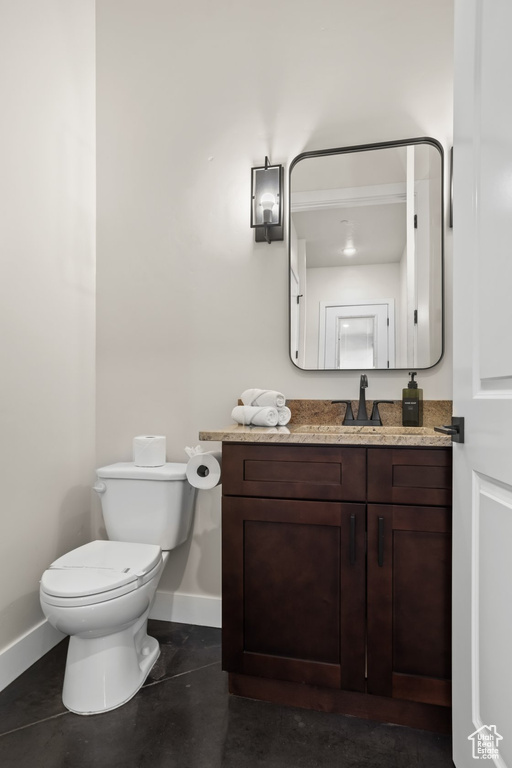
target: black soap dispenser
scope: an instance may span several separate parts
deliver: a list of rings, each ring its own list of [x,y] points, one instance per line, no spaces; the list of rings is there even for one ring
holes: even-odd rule
[[[418,384],[413,378],[418,374],[415,372],[410,372],[411,379],[408,384],[408,387],[403,389],[402,402],[402,425],[408,427],[418,427],[422,426],[423,420],[423,390],[418,388]]]

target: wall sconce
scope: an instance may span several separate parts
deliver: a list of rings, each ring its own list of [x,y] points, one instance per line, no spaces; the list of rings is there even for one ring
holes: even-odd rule
[[[269,159],[265,156],[265,165],[261,167],[252,167],[251,172],[251,228],[255,228],[255,242],[265,242],[269,243],[284,239],[283,212],[283,165],[270,165]]]

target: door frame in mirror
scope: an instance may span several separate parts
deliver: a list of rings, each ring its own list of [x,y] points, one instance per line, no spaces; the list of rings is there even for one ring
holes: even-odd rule
[[[301,368],[293,358],[291,346],[292,320],[292,309],[291,278],[290,274],[291,264],[292,184],[292,171],[297,164],[305,159],[361,152],[380,149],[389,149],[421,144],[428,144],[438,150],[440,157],[441,188],[440,193],[441,222],[440,231],[440,259],[441,277],[440,281],[441,295],[441,348],[439,358],[431,365],[426,367],[414,366],[419,370],[430,370],[440,363],[444,355],[445,347],[445,263],[444,255],[445,243],[445,173],[444,150],[442,145],[438,140],[431,137],[416,137],[414,138],[316,150],[302,152],[291,161],[288,173],[288,295],[289,310],[288,315],[289,330],[288,335],[288,353],[291,361],[295,367],[302,371],[316,373],[322,372],[345,371],[350,372],[360,369],[336,368]],[[374,371],[384,371],[388,370],[405,371],[409,369],[410,365],[400,368],[375,368]]]

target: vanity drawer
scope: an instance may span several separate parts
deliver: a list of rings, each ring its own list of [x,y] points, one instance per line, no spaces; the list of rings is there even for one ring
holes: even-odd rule
[[[223,495],[232,495],[270,498],[360,501],[366,498],[366,448],[343,448],[336,446],[283,446],[223,443]]]
[[[398,504],[414,504],[444,506],[450,506],[452,495],[452,456],[451,449],[395,449],[368,449],[368,501]]]

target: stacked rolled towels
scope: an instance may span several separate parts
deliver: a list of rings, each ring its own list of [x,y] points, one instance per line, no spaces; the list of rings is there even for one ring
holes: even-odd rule
[[[279,392],[271,390],[253,389],[248,389],[242,393],[241,398],[243,405],[235,407],[232,412],[232,417],[238,424],[271,427],[280,426],[284,426],[290,421],[291,415],[291,411],[285,404],[286,400],[284,395]]]

